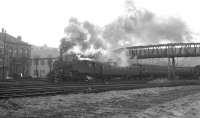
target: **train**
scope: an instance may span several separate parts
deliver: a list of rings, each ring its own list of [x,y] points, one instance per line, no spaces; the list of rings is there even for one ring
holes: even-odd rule
[[[74,59],[70,61],[64,60],[60,60],[60,59],[56,61],[55,61],[53,65],[53,70],[48,74],[48,78],[52,81],[63,81],[78,82],[89,81],[100,82],[117,81],[148,80],[150,80],[158,78],[166,78],[169,76],[168,73],[168,66],[153,65],[145,64],[131,64],[130,66],[124,67],[120,67],[115,64],[116,63],[110,62],[104,63],[91,60],[82,60]],[[176,78],[183,79],[190,79],[197,78],[200,74],[200,66],[195,66],[197,67],[176,67],[175,71],[176,75]]]

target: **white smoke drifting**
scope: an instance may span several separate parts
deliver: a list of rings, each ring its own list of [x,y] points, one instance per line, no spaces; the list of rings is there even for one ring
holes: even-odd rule
[[[153,13],[147,10],[137,10],[131,2],[126,2],[129,4],[127,14],[121,16],[111,23],[102,28],[99,27],[87,21],[85,22],[80,22],[75,18],[71,18],[68,25],[65,29],[66,36],[61,41],[60,49],[67,54],[74,54],[87,56],[92,58],[92,54],[96,61],[105,62],[112,62],[119,66],[129,66],[129,59],[126,51],[118,53],[112,51],[121,47],[138,45],[139,44],[143,45],[150,44],[156,44],[164,42],[183,42],[190,41],[192,37],[188,28],[186,24],[181,20],[175,17],[163,18],[158,17]]]
[[[186,25],[183,21],[179,19],[174,17],[164,18],[160,18],[151,12],[146,10],[138,10],[134,16],[122,16],[110,24],[106,26],[104,31],[103,36],[107,41],[111,43],[115,46],[121,46],[122,43],[119,42],[123,42],[124,46],[131,46],[136,45],[139,43],[144,45],[147,44],[158,44],[162,42],[187,42],[191,40],[192,38],[190,31]]]
[[[127,54],[127,50],[126,52],[125,50],[117,53],[113,51],[103,51],[105,52],[100,54],[102,55],[97,56],[96,61],[102,62],[105,63],[107,62],[113,65],[115,65],[121,67],[126,67],[130,65],[129,62],[129,58]]]

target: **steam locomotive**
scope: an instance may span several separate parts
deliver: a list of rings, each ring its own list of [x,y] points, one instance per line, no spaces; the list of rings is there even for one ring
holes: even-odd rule
[[[153,65],[143,64],[132,64],[131,66],[125,67],[120,67],[113,63],[103,63],[90,60],[81,60],[73,59],[71,61],[65,60],[56,60],[53,66],[53,71],[49,74],[49,78],[53,81],[74,81],[78,82],[85,81],[97,81],[95,82],[101,81],[105,82],[106,81],[114,81],[121,80],[119,81],[128,80],[144,80],[159,78],[166,78],[168,75],[168,67],[166,66]],[[200,66],[198,66],[194,68],[192,67],[176,67],[176,75],[180,78],[193,78],[197,77],[200,73],[199,74]]]

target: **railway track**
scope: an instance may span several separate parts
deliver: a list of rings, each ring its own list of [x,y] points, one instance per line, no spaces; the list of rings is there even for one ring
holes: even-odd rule
[[[112,90],[121,90],[136,89],[143,88],[162,87],[170,87],[177,86],[196,85],[200,85],[200,81],[173,81],[175,82],[165,83],[160,83],[142,84],[111,84],[113,83],[107,84],[87,84],[89,85],[84,84],[80,85],[76,84],[58,84],[40,85],[30,85],[28,84],[23,86],[23,84],[19,86],[12,86],[12,84],[9,86],[2,88],[0,88],[0,99],[4,99],[16,97],[20,97],[37,96],[52,95],[61,94],[80,93],[96,92],[100,92]]]

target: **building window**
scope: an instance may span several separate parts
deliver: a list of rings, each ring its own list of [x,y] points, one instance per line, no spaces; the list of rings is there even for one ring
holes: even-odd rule
[[[8,51],[9,49],[8,54],[11,58],[13,55],[13,49],[11,48],[8,49]]]
[[[35,65],[38,65],[39,64],[39,60],[40,59],[36,58],[34,59],[33,60]]]
[[[21,50],[21,56],[25,55],[24,54],[23,47]]]
[[[45,65],[45,60],[41,60],[40,63],[41,65]]]
[[[29,64],[32,65],[33,64],[31,59],[30,61],[29,59]]]
[[[13,55],[14,57],[17,56],[17,50],[16,48],[13,52]]]
[[[26,55],[25,54],[23,47],[21,50],[22,50],[22,56]]]
[[[40,70],[41,75],[42,74],[45,74],[45,70]]]
[[[16,51],[18,52],[16,53],[17,55],[15,56],[19,57],[20,55],[20,51],[17,47]]]
[[[88,63],[89,68],[92,68],[92,63]]]
[[[34,75],[37,76],[37,70],[34,70]]]
[[[14,56],[14,50],[15,49],[11,48],[11,55]]]
[[[27,49],[26,52],[26,56],[29,57],[29,49]]]
[[[3,55],[3,48],[0,48],[0,55]]]

